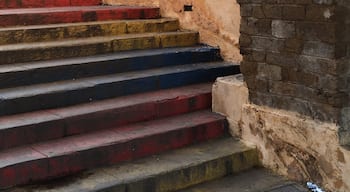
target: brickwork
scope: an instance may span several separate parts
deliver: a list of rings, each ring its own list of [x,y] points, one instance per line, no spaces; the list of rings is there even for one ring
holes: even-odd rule
[[[349,69],[350,15],[350,2],[345,0],[238,0],[241,6],[241,35],[240,40],[241,52],[244,58],[240,68],[249,87],[250,99],[254,104],[265,105],[276,108],[295,111],[319,120],[339,123],[345,132],[350,128],[349,119],[349,90],[348,80],[350,76]],[[347,138],[341,138],[345,144]]]

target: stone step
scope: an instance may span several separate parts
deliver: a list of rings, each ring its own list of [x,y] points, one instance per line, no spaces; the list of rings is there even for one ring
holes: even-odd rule
[[[239,73],[239,66],[229,62],[214,62],[212,63],[201,63],[170,67],[109,75],[92,77],[73,80],[26,86],[4,89],[0,89],[0,115],[7,115],[28,112],[38,110],[62,107],[71,105],[116,97],[126,95],[176,87],[199,83],[210,82],[214,81],[218,76],[222,76]]]
[[[0,117],[0,150],[56,139],[74,135],[80,134],[126,125],[132,123],[157,119],[210,108],[211,104],[211,83],[207,84],[201,84],[183,87],[133,95],[95,102],[50,110],[38,111],[22,114]]]
[[[140,33],[163,32],[177,31],[179,28],[179,23],[177,19],[163,18],[161,19],[135,20],[123,20],[101,21],[77,23],[49,24],[51,25],[35,25],[0,28],[0,45],[22,43],[53,41],[58,41],[60,40],[71,39],[104,36],[113,36],[118,35]]]
[[[65,59],[24,63],[5,65],[0,65],[0,87],[5,88],[49,82],[77,79],[79,78],[118,73],[156,68],[161,67],[181,65],[202,62],[207,62],[220,61],[219,49],[206,46],[196,46],[194,47],[185,47],[134,51],[116,52],[116,53],[84,57]]]
[[[0,188],[4,188],[39,180],[43,180],[67,175],[79,172],[83,170],[105,165],[109,165],[124,161],[143,157],[192,144],[224,136],[227,132],[226,121],[224,117],[213,113],[209,111],[201,111],[174,117],[118,127],[112,129],[80,135],[68,137],[62,139],[29,145],[24,147],[11,149],[0,152]],[[233,161],[219,164],[227,169],[231,169]],[[242,156],[240,154],[236,160],[241,160]],[[228,159],[232,159],[231,155]],[[239,169],[243,168],[239,165]]]
[[[47,191],[64,192],[100,192],[104,191],[127,192],[165,192],[178,190],[200,183],[208,181],[241,171],[246,170],[258,165],[258,156],[255,148],[249,147],[238,141],[231,138],[224,138],[222,139],[214,140],[204,143],[191,146],[181,149],[170,151],[159,155],[130,162],[121,164],[116,166],[106,167],[85,172],[81,174],[67,179],[40,185],[17,188],[16,191],[20,192],[24,191],[43,192]]]
[[[228,177],[218,179],[214,181],[209,182],[197,185],[188,189],[177,191],[178,192],[308,192],[308,190],[297,183],[287,180],[287,179],[272,173],[268,170],[260,168],[261,169],[254,169],[243,172],[236,175],[226,176]]]
[[[0,64],[7,64],[27,62],[43,60],[49,60],[66,58],[90,56],[98,54],[104,54],[121,51],[146,49],[157,48],[163,48],[187,46],[195,46],[198,42],[198,33],[190,31],[180,31],[176,32],[150,33],[121,35],[117,36],[95,37],[72,40],[67,40],[47,42],[4,45],[0,46]]]
[[[101,4],[101,0],[1,0],[0,3],[0,9],[22,8],[24,8],[47,7],[53,7],[72,6],[88,6],[99,5]]]
[[[0,15],[0,26],[3,27],[15,26],[38,25],[65,23],[87,22],[94,21],[116,20],[121,19],[156,19],[160,18],[160,12],[159,8],[151,7],[142,7],[116,6],[72,6],[68,7],[37,8],[15,9],[7,9],[1,10]]]

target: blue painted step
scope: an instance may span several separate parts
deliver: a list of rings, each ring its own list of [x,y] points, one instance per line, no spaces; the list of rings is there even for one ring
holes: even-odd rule
[[[202,62],[206,62],[221,61],[218,48],[206,46],[195,46],[197,47],[173,48],[148,50],[120,52],[112,54],[92,56],[88,57],[36,62],[6,65],[0,65],[0,88],[4,88],[50,82],[66,80],[70,80],[87,77],[132,71],[144,70],[161,67],[180,65]]]
[[[0,90],[0,115],[6,115],[33,111],[37,110],[54,108],[66,106],[125,95],[170,88],[192,84],[214,81],[217,77],[239,73],[239,66],[228,62],[209,62],[207,63],[201,63],[173,66],[147,70],[122,73],[117,74],[84,78],[73,80],[27,86],[5,89]]]

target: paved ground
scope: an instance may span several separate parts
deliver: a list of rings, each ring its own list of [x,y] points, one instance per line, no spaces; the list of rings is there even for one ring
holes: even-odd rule
[[[177,192],[308,192],[308,190],[300,185],[293,182],[288,181],[281,177],[271,174],[268,170],[264,169],[256,169],[238,174],[214,181],[196,186],[186,190],[182,190]]]

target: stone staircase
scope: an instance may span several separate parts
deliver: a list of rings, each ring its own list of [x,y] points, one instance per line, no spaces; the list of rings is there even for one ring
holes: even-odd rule
[[[239,73],[238,65],[220,60],[219,49],[199,44],[197,32],[180,30],[177,19],[160,18],[159,8],[115,6],[100,6],[100,0],[68,0],[62,1],[40,0],[0,0],[0,165],[0,189],[8,191],[148,191],[174,191],[250,168],[258,165],[257,150],[229,137],[225,117],[211,112],[211,84],[217,77]],[[20,185],[44,183],[43,185],[20,188],[11,188]],[[55,185],[49,185],[54,180]]]

